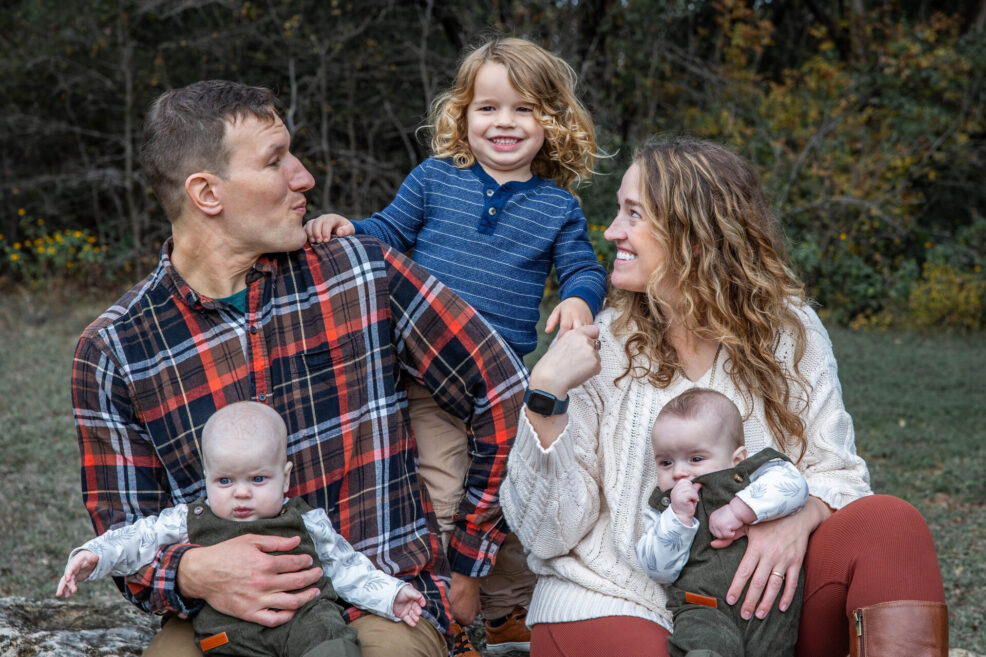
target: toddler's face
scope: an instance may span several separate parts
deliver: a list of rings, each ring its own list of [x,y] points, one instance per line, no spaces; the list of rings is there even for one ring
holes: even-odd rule
[[[544,142],[544,129],[535,117],[533,104],[527,100],[511,85],[506,67],[501,64],[489,62],[479,68],[474,84],[473,98],[467,109],[467,137],[470,148],[483,169],[501,185],[510,181],[527,181],[531,175],[531,164]]]
[[[671,489],[681,479],[693,479],[703,474],[732,467],[745,458],[746,452],[745,447],[734,448],[725,436],[720,423],[714,416],[703,414],[696,418],[687,419],[672,415],[663,415],[655,422],[651,435],[658,471],[658,484],[661,490]]]
[[[291,463],[287,462],[282,448],[274,441],[260,438],[253,442],[216,440],[211,446],[204,464],[206,469],[206,489],[210,508],[219,517],[236,521],[246,521],[274,517],[279,513],[288,488]]]

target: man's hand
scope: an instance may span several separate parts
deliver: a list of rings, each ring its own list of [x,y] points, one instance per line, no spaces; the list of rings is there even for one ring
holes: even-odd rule
[[[557,325],[559,328],[558,339],[569,330],[594,323],[590,306],[582,299],[578,297],[570,297],[556,305],[547,320],[545,329],[547,333],[552,333]]]
[[[757,520],[756,515],[750,507],[739,497],[734,497],[729,503],[715,510],[709,517],[709,527],[711,534],[717,538],[711,545],[715,548],[725,547],[740,537],[746,535],[748,526]]]
[[[300,537],[286,538],[249,534],[234,538],[212,546],[195,548],[185,552],[179,564],[177,582],[179,592],[186,597],[202,599],[219,612],[268,627],[274,627],[289,621],[296,610],[319,595],[320,589],[312,588],[296,593],[288,593],[314,585],[322,575],[322,568],[312,567],[312,558],[307,555],[273,555],[269,553],[290,551],[300,543]]]
[[[355,229],[351,221],[341,215],[335,214],[324,214],[304,224],[304,229],[308,238],[311,243],[316,244],[330,240],[333,235],[340,237],[349,236],[355,234]]]
[[[78,591],[76,582],[83,582],[95,568],[98,563],[99,557],[94,553],[88,550],[79,550],[70,560],[66,566],[64,573],[58,584],[56,592],[56,597],[63,596],[67,598]]]
[[[452,613],[456,622],[465,627],[473,623],[480,610],[479,580],[453,571],[452,576],[451,589],[449,597],[452,608]]]
[[[675,485],[670,493],[671,503],[671,507],[677,517],[682,524],[686,526],[691,526],[699,496],[698,492],[700,488],[700,484],[694,484],[690,479],[681,479]]]
[[[405,584],[398,592],[395,598],[392,613],[408,625],[414,627],[420,617],[421,611],[425,605],[425,599],[423,595],[410,584]]]

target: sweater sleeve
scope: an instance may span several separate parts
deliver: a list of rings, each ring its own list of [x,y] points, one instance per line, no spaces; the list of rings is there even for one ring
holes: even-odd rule
[[[384,209],[365,219],[352,222],[356,233],[374,237],[403,253],[412,248],[415,244],[424,219],[425,207],[425,192],[424,181],[427,161],[417,166],[408,176],[402,184],[394,200]]]
[[[810,494],[820,499],[833,508],[838,509],[861,497],[872,494],[869,483],[869,474],[865,463],[856,450],[853,423],[843,403],[841,386],[838,378],[837,365],[828,334],[815,312],[808,308],[803,308],[798,311],[803,317],[806,339],[806,349],[799,368],[808,383],[808,404],[801,414],[805,424],[806,451],[799,466],[808,484]]]
[[[646,508],[643,513],[644,530],[636,546],[636,552],[638,561],[645,572],[658,583],[666,585],[672,584],[677,579],[688,560],[690,550],[698,530],[699,522],[693,516],[690,526],[683,525],[670,506],[660,514],[652,508]]]
[[[325,576],[329,578],[336,592],[344,599],[360,608],[395,621],[400,620],[393,615],[394,601],[398,592],[406,583],[377,569],[366,556],[356,551],[332,526],[324,510],[319,508],[306,512],[302,517],[321,561]]]
[[[501,502],[509,525],[524,546],[539,558],[548,559],[568,553],[596,523],[600,512],[601,486],[596,444],[599,431],[598,419],[602,414],[601,400],[592,387],[593,380],[570,392],[569,419],[565,430],[548,449],[544,449],[526,416],[526,411],[521,410],[516,441],[509,457],[507,477],[501,489]]]
[[[568,217],[557,237],[553,249],[553,262],[559,281],[559,295],[561,300],[573,297],[581,298],[588,304],[594,317],[599,312],[606,294],[606,272],[603,266],[599,263],[588,235],[587,221],[579,206],[577,199],[571,196],[571,205],[568,212]]]

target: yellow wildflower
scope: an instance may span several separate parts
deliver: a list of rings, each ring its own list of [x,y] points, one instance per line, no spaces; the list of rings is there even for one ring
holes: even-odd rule
[[[77,230],[75,232],[74,230],[73,236],[76,238],[81,238],[83,234],[82,233],[81,231]]]
[[[15,242],[13,246],[14,249],[16,250],[20,250],[22,245],[21,244],[20,242]]]
[[[97,240],[97,238],[93,236],[87,236],[86,239],[87,242],[91,244],[96,242]]]
[[[26,213],[26,211],[24,208],[20,208],[19,210],[18,208],[18,216],[19,216],[23,217]]]
[[[45,224],[45,220],[41,218],[39,218],[36,223],[37,223],[38,226],[42,226]]]
[[[16,262],[20,260],[20,255],[19,253],[15,253],[10,255],[10,259],[12,262]]]

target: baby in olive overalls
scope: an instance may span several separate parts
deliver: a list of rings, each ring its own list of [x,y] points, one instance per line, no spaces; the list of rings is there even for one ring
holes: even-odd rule
[[[281,417],[271,407],[255,402],[239,402],[224,407],[211,416],[202,430],[201,446],[207,498],[165,509],[160,515],[141,518],[134,524],[111,530],[73,550],[55,595],[69,595],[77,591],[76,581],[133,574],[150,562],[160,547],[177,543],[212,545],[243,534],[260,534],[286,537],[301,536],[301,544],[291,553],[308,554],[324,574],[318,585],[323,593],[303,607],[285,624],[270,628],[222,614],[207,605],[192,619],[196,638],[206,655],[275,655],[279,657],[357,657],[361,654],[355,632],[342,618],[338,597],[375,614],[415,626],[425,599],[414,587],[379,570],[334,530],[323,509],[312,509],[300,498],[285,499],[292,465],[286,458],[286,427]]]
[[[667,640],[671,657],[794,656],[802,598],[804,576],[800,576],[795,600],[786,612],[775,611],[764,618],[742,619],[739,605],[730,606],[723,600],[747,547],[746,529],[749,525],[795,513],[803,507],[808,497],[807,483],[787,457],[768,447],[747,459],[741,417],[736,407],[724,394],[696,387],[671,400],[660,412],[650,433],[658,468],[658,482],[644,515],[644,532],[636,547],[639,562],[649,576],[668,587],[668,607],[673,613],[673,635]],[[711,548],[713,538],[733,540],[727,547]]]

